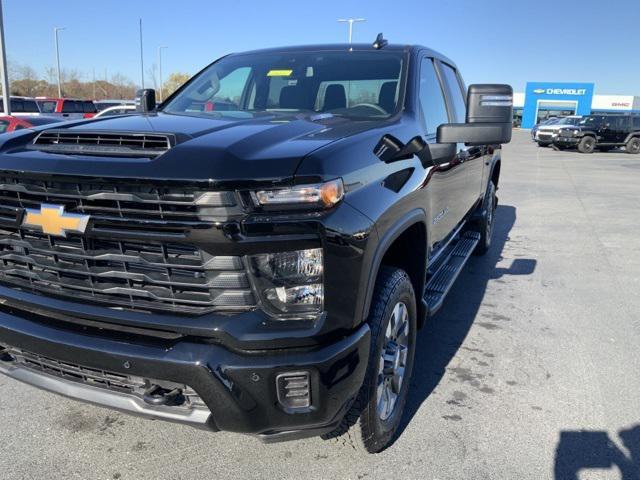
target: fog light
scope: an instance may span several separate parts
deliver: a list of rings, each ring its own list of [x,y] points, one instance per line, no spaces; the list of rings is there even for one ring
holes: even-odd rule
[[[309,372],[289,372],[278,375],[276,379],[277,394],[279,403],[290,413],[294,413],[296,410],[307,409],[311,406],[310,375]]]

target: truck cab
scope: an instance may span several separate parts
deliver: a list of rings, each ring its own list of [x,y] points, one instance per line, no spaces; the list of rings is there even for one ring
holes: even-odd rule
[[[328,45],[279,48],[227,55],[205,68],[156,109],[154,91],[140,91],[135,114],[69,122],[61,126],[29,129],[0,142],[0,371],[12,378],[74,398],[133,413],[218,430],[243,432],[271,442],[319,434],[331,439],[346,434],[368,452],[378,452],[393,442],[407,398],[419,326],[436,312],[471,253],[482,254],[490,248],[501,166],[501,145],[511,139],[512,89],[505,85],[471,85],[467,90],[455,62],[422,46],[390,45],[380,36],[373,45]]]

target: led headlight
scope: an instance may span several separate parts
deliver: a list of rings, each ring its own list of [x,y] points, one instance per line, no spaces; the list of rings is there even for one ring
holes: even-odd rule
[[[310,249],[286,252],[253,255],[248,258],[255,287],[261,300],[262,308],[273,317],[281,319],[307,319],[316,317],[323,310],[324,298],[323,269],[323,256],[322,249]]]
[[[325,207],[330,207],[338,203],[344,197],[344,187],[341,179],[336,179],[320,184],[293,186],[289,187],[252,192],[251,195],[255,204],[260,206],[281,205],[303,205]]]

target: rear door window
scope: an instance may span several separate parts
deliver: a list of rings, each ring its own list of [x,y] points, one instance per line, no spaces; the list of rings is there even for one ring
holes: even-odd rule
[[[23,110],[24,112],[33,113],[40,113],[40,111],[37,104],[35,100],[23,100]]]
[[[89,101],[84,101],[83,104],[83,112],[86,113],[95,113],[98,111],[97,110],[93,102]]]
[[[435,135],[438,126],[449,122],[443,89],[439,79],[432,59],[428,58],[424,58],[421,65],[420,78],[419,96],[421,112],[427,135]]]
[[[636,130],[640,130],[640,116],[634,116],[633,119],[633,129]]]
[[[455,70],[454,68],[447,64],[441,63],[443,77],[448,90],[450,100],[451,100],[454,112],[454,120],[458,123],[464,123],[466,116],[466,103],[463,94],[463,90]]]

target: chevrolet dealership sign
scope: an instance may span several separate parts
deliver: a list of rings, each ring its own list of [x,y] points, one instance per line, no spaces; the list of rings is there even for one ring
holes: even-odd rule
[[[591,113],[591,106],[594,90],[594,84],[590,83],[561,83],[529,82],[527,84],[522,119],[522,128],[532,128],[537,121],[539,111],[547,111],[570,112],[579,115],[587,115]]]
[[[540,88],[532,90],[534,94],[558,95],[581,96],[586,95],[588,90],[585,88],[576,89],[574,88],[548,88],[546,89]]]

